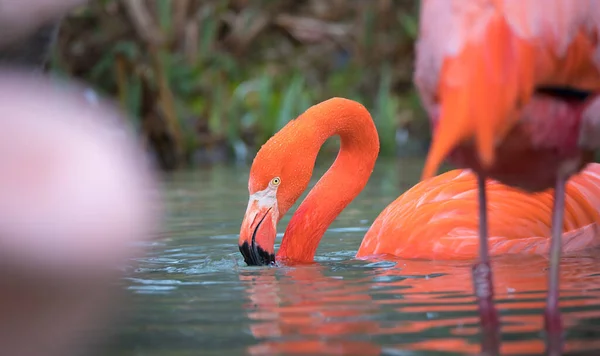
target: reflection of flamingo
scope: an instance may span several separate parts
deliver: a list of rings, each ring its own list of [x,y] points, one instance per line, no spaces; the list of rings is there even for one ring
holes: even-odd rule
[[[252,165],[249,181],[250,200],[240,231],[239,247],[248,265],[268,264],[275,260],[274,247],[277,223],[307,187],[319,148],[332,135],[341,136],[341,148],[337,159],[300,205],[287,227],[277,256],[278,260],[301,262],[312,261],[321,238],[332,221],[362,190],[370,176],[378,154],[379,143],[376,129],[368,112],[361,104],[345,99],[335,98],[314,106],[273,136],[259,151]],[[406,258],[455,259],[472,259],[478,256],[479,241],[477,215],[478,209],[477,178],[466,171],[456,170],[420,183],[390,204],[373,223],[358,251],[357,256],[388,254]],[[512,253],[545,253],[549,250],[552,191],[529,195],[493,181],[487,181],[489,226],[489,250],[492,255]],[[566,211],[562,237],[565,251],[573,251],[599,244],[596,232],[599,215],[595,208],[600,200],[600,165],[593,165],[578,175],[567,185]],[[486,328],[497,323],[494,314],[483,313],[481,322]],[[480,291],[491,300],[491,285],[488,290]],[[493,333],[491,343],[496,344]]]
[[[378,152],[378,136],[371,117],[363,106],[351,100],[335,98],[314,106],[273,136],[259,151],[252,165],[249,181],[250,199],[241,229],[239,245],[247,263],[253,265],[267,264],[274,260],[274,245],[277,223],[303,192],[308,184],[319,148],[326,139],[336,134],[341,135],[341,149],[337,159],[315,186],[293,216],[285,232],[277,259],[299,262],[310,262],[327,227],[362,189],[370,177]],[[359,248],[357,256],[388,254],[404,258],[450,259],[471,259],[477,256],[478,238],[476,177],[466,171],[455,170],[421,183],[406,192],[387,207],[374,222]],[[488,180],[491,254],[522,253],[543,253],[548,250],[550,230],[551,204],[551,191],[530,195]],[[567,250],[572,251],[599,244],[595,233],[600,214],[593,208],[600,203],[600,165],[595,165],[580,174],[568,186],[567,212],[563,239]]]
[[[251,334],[260,342],[248,349],[250,354],[299,354],[380,355],[383,344],[374,340],[393,336],[401,343],[389,346],[394,349],[441,351],[450,349],[461,354],[476,354],[480,345],[470,343],[469,339],[476,340],[478,321],[470,277],[469,262],[451,261],[395,260],[391,266],[359,269],[360,278],[338,278],[325,276],[326,269],[317,264],[292,268],[248,270],[240,272],[240,278],[244,283],[249,302],[244,305],[248,316],[253,322],[250,327]],[[517,259],[523,263],[523,257],[503,256],[495,262],[495,283],[500,303],[506,311],[504,332],[511,335],[535,335],[542,327],[542,318],[524,312],[543,308],[543,299],[547,281],[545,271],[547,260],[540,256],[526,256],[527,269],[518,274],[513,270]],[[576,326],[582,319],[599,317],[597,312],[583,309],[598,306],[600,283],[594,276],[598,269],[598,259],[579,256],[562,264],[561,286],[565,297],[580,297],[565,301],[564,307],[578,309],[566,314],[566,324]],[[543,343],[533,336],[518,338],[502,345],[502,354],[538,354],[543,352]],[[565,347],[574,352],[596,346],[570,340]],[[342,272],[351,275],[358,272],[351,267]],[[583,288],[589,291],[584,299],[578,291]],[[358,336],[368,335],[369,339],[361,341]],[[426,337],[432,333],[443,336]]]
[[[322,275],[322,266],[316,265],[297,269],[292,268],[279,270],[269,269],[258,271],[258,276],[253,271],[240,273],[240,279],[248,285],[247,290],[250,301],[245,307],[250,310],[248,314],[250,319],[257,322],[251,326],[252,335],[259,339],[284,339],[283,341],[266,342],[250,348],[250,354],[277,354],[282,353],[364,355],[379,355],[381,348],[367,341],[358,341],[340,340],[340,337],[351,335],[371,335],[378,331],[378,323],[365,317],[375,314],[378,308],[372,301],[368,293],[369,285],[365,283],[352,286],[342,279],[327,278]]]
[[[477,285],[491,286],[491,276],[487,247],[486,196],[484,183],[486,176],[534,193],[555,186],[555,206],[553,214],[553,232],[546,316],[550,352],[559,353],[561,330],[558,303],[558,281],[566,181],[593,160],[593,151],[600,148],[599,94],[600,86],[599,44],[600,8],[597,1],[550,0],[545,1],[459,0],[424,0],[421,7],[420,30],[417,49],[415,79],[422,101],[430,116],[434,132],[432,144],[423,174],[424,178],[432,177],[442,160],[447,157],[460,168],[472,168],[478,175],[480,190],[481,249],[479,262],[474,269]],[[495,316],[490,289],[481,299],[493,320]]]

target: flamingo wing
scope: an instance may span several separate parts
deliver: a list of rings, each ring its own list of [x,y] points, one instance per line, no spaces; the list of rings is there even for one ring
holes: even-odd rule
[[[389,254],[404,258],[448,259],[471,259],[477,256],[479,239],[477,214],[478,210],[476,176],[468,170],[454,170],[421,182],[403,194],[382,211],[365,236],[356,257],[384,254]],[[493,180],[486,182],[489,202],[488,214],[490,239],[490,254],[495,255],[517,253],[539,254],[548,252],[550,244],[553,195],[552,189],[531,195]],[[600,237],[597,232],[600,215],[598,211],[600,204],[600,164],[592,164],[568,182],[563,237],[566,251],[574,251],[600,244]]]

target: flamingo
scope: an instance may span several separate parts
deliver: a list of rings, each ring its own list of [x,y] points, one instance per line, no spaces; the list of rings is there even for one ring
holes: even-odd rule
[[[493,305],[492,273],[490,268],[488,239],[491,235],[486,214],[487,198],[484,181],[488,177],[529,192],[538,192],[554,187],[554,200],[548,293],[544,312],[549,352],[560,353],[562,348],[562,325],[558,303],[559,291],[559,266],[565,210],[565,187],[569,179],[593,160],[593,151],[599,149],[600,127],[597,94],[600,87],[598,32],[600,24],[600,4],[596,1],[551,0],[541,1],[478,0],[474,1],[451,0],[423,0],[421,4],[419,36],[417,41],[414,80],[432,125],[433,139],[423,172],[423,179],[433,177],[441,161],[447,158],[459,168],[471,168],[477,175],[479,194],[480,247],[479,262],[474,265],[474,279],[481,310],[490,320],[490,325],[497,325],[497,314]]]
[[[341,211],[361,192],[370,177],[379,152],[379,139],[373,120],[364,106],[352,100],[341,98],[332,98],[309,108],[296,119],[291,121],[264,144],[258,152],[252,164],[248,181],[249,201],[240,229],[239,247],[247,265],[267,265],[277,261],[297,263],[311,262],[324,232]],[[477,257],[479,240],[477,216],[478,208],[477,177],[468,170],[457,169],[419,183],[400,196],[381,212],[366,234],[356,255],[359,259],[382,254],[404,258],[449,259],[473,259]],[[490,202],[490,254],[495,255],[514,253],[539,254],[548,253],[550,246],[552,189],[531,195],[489,179],[486,183]],[[600,237],[596,235],[600,215],[596,208],[600,203],[600,164],[594,164],[579,174],[566,186],[566,221],[561,236],[569,252],[600,245]],[[330,168],[316,184],[295,212],[285,231],[279,251],[275,257],[274,246],[278,222],[307,188],[319,149],[326,140],[335,135],[341,136],[341,146],[338,156]]]

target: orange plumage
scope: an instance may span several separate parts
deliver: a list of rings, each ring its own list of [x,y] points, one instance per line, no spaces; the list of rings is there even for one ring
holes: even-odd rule
[[[598,68],[598,47],[597,30],[600,25],[600,7],[593,1],[556,0],[552,1],[472,0],[423,0],[421,10],[420,31],[417,47],[415,82],[435,128],[435,134],[423,174],[424,179],[433,176],[440,163],[459,146],[475,150],[475,162],[465,163],[465,159],[455,158],[459,165],[483,171],[494,171],[493,166],[503,150],[501,144],[512,131],[526,120],[525,109],[532,99],[539,97],[535,89],[550,87],[566,87],[588,92],[597,92],[600,88],[600,72]],[[540,125],[551,125],[559,131],[561,122],[552,122],[548,116]],[[540,134],[533,130],[531,141],[546,141],[545,137],[535,138]],[[560,146],[576,146],[576,136],[570,145],[560,142]],[[574,121],[580,113],[580,108],[572,113]],[[546,145],[539,145],[539,151],[544,150]]]
[[[382,211],[366,234],[358,251],[357,257],[380,254],[388,254],[406,258],[443,259],[473,259],[477,257],[479,241],[477,211],[477,184],[475,175],[468,170],[456,169],[421,182],[404,193]],[[546,254],[550,248],[552,196],[552,189],[531,195],[493,180],[487,180],[486,185],[489,202],[489,246],[491,255],[520,254]],[[600,164],[592,164],[567,184],[566,212],[563,234],[564,250],[570,252],[600,245],[599,225],[600,215],[597,209],[600,205]]]
[[[593,160],[593,151],[600,149],[600,51],[598,44],[598,30],[600,26],[600,5],[599,1],[548,0],[422,0],[414,80],[432,124],[433,140],[423,173],[423,178],[431,177],[445,158],[461,168],[469,168],[477,173],[479,229],[479,260],[474,267],[475,288],[486,333],[495,335],[490,338],[489,350],[498,350],[497,314],[493,307],[492,275],[489,257],[493,234],[488,226],[485,177],[493,178],[505,184],[536,192],[554,187],[554,204],[552,214],[552,242],[550,248],[549,290],[545,314],[548,337],[548,354],[561,354],[562,329],[558,303],[560,257],[564,242],[561,234],[565,211],[566,181]]]
[[[377,132],[368,111],[360,104],[347,99],[333,98],[312,107],[273,136],[260,150],[254,160],[249,177],[250,200],[240,233],[240,248],[248,264],[268,264],[274,260],[274,245],[277,223],[307,187],[318,151],[326,139],[334,135],[341,135],[340,153],[332,166],[317,183],[295,213],[286,230],[276,259],[294,262],[312,262],[320,240],[327,228],[336,217],[360,192],[368,181],[378,154],[379,144]],[[454,170],[420,183],[410,189],[389,205],[374,222],[357,253],[358,257],[377,254],[389,254],[405,258],[454,259],[471,259],[476,257],[478,242],[477,200],[475,175],[465,170]],[[552,192],[547,191],[531,195],[491,180],[487,182],[490,198],[490,217],[493,254],[522,253],[546,253],[549,245]],[[570,182],[567,191],[567,216],[564,232],[564,240],[569,249],[575,250],[597,245],[599,241],[595,234],[600,217],[596,209],[600,204],[600,165],[593,165]]]

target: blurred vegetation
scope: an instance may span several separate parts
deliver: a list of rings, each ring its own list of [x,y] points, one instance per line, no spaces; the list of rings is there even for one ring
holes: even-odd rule
[[[52,71],[84,79],[106,94],[114,96],[135,119],[134,123],[163,169],[173,169],[187,165],[232,158],[249,159],[270,136],[310,106],[333,96],[347,97],[363,103],[370,111],[378,127],[381,143],[381,155],[393,155],[406,148],[398,145],[407,134],[416,140],[416,148],[425,145],[428,140],[428,125],[412,85],[413,42],[417,31],[418,1],[364,0],[97,0],[74,12],[63,22],[52,62]],[[332,144],[323,149],[338,150]]]

